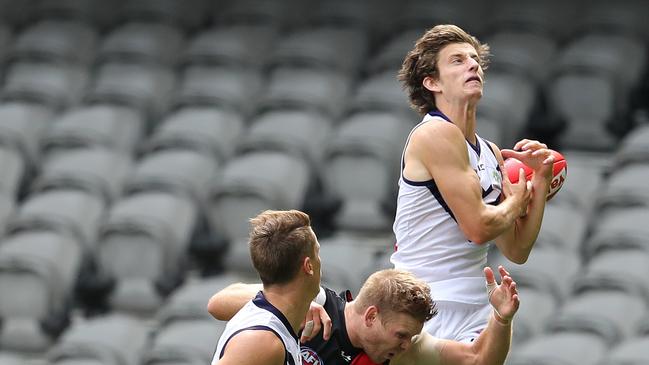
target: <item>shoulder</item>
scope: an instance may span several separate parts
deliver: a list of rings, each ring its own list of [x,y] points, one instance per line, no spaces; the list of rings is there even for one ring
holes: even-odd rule
[[[410,138],[408,145],[409,150],[416,153],[424,153],[427,155],[431,153],[442,152],[452,149],[456,149],[459,151],[466,150],[466,145],[464,136],[462,132],[457,126],[452,123],[444,121],[430,121],[421,125],[414,130]]]
[[[275,363],[282,364],[285,358],[286,350],[283,342],[274,332],[267,330],[244,330],[231,338],[225,349],[223,358],[237,359],[243,363],[251,363],[258,360],[267,359],[267,360],[257,362],[271,364]]]
[[[412,364],[416,365],[420,364],[433,365],[437,365],[441,364],[441,354],[445,341],[438,338],[434,337],[426,332],[423,332],[413,337],[412,344],[406,351],[393,359],[390,363],[392,365],[401,365]]]

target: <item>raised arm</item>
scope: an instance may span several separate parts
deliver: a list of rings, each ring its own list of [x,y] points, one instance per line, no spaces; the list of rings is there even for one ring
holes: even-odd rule
[[[506,197],[498,206],[483,203],[479,178],[470,165],[464,137],[460,129],[450,123],[426,123],[414,131],[406,151],[406,167],[403,174],[411,180],[424,181],[433,178],[443,198],[447,203],[465,236],[474,243],[480,244],[493,240],[511,227],[516,219],[525,212],[530,195],[531,188],[521,178],[518,184],[511,185]]]
[[[261,284],[252,284],[236,283],[228,286],[215,294],[209,299],[207,307],[208,312],[215,318],[219,320],[226,321],[230,320],[247,302],[254,298],[257,293],[264,288]]]
[[[391,365],[490,365],[503,365],[509,351],[511,340],[511,322],[519,306],[519,301],[515,283],[504,268],[499,268],[502,279],[501,285],[497,285],[493,273],[490,268],[485,268],[485,276],[489,290],[489,298],[494,310],[487,327],[473,343],[462,343],[455,341],[438,339],[425,332],[415,337],[411,346],[403,353],[391,361]]]
[[[523,140],[515,145],[514,150],[507,150],[499,151],[496,146],[492,144],[500,165],[503,166],[503,158],[514,157],[533,168],[534,174],[532,180],[532,192],[526,215],[517,218],[512,226],[495,239],[496,244],[503,255],[513,262],[520,264],[526,262],[536,240],[541,227],[547,195],[552,177],[552,168],[554,159],[546,145],[537,141]],[[505,169],[501,167],[503,174],[503,189],[509,189],[509,180],[506,175]]]

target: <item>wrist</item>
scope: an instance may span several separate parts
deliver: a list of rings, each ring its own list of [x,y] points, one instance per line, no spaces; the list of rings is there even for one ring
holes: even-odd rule
[[[495,310],[494,309],[493,314],[494,320],[498,323],[503,326],[510,326],[512,321],[511,319],[506,319],[499,315],[497,311]]]

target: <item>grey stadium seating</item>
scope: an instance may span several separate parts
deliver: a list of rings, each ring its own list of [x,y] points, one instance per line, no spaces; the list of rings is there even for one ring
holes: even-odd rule
[[[0,298],[0,314],[3,324],[0,334],[0,347],[25,352],[37,352],[46,350],[53,342],[66,324],[71,307],[73,290],[82,258],[84,248],[71,238],[51,231],[31,231],[16,234],[5,238],[0,245],[0,290],[3,294]]]
[[[124,106],[95,104],[68,110],[52,122],[46,134],[41,140],[42,149],[49,154],[52,150],[84,147],[103,147],[129,155],[133,153],[144,132],[145,121],[136,110]]]
[[[584,257],[589,258],[603,251],[613,249],[634,249],[649,250],[649,228],[646,223],[649,221],[649,209],[645,207],[636,208],[631,208],[617,209],[613,211],[609,211],[606,215],[598,216],[593,223],[594,229],[583,245],[583,253]]]
[[[116,310],[133,313],[153,313],[160,305],[165,296],[175,288],[184,276],[184,265],[187,258],[187,248],[196,223],[197,210],[190,198],[181,195],[152,191],[145,191],[124,197],[111,208],[106,221],[102,226],[97,248],[98,274],[111,280],[114,284],[108,298],[109,305]]]
[[[639,337],[622,342],[611,350],[602,361],[600,365],[639,365],[649,363],[649,353],[646,348],[649,348],[649,337]]]
[[[576,332],[560,332],[558,333],[548,333],[540,335],[523,344],[519,347],[513,350],[506,361],[506,365],[570,365],[595,364],[602,359],[606,352],[607,346],[605,342],[599,336],[590,333]]]
[[[183,108],[169,114],[157,127],[146,143],[146,152],[167,149],[185,149],[198,151],[213,159],[217,163],[224,163],[231,158],[242,135],[245,127],[243,117],[237,113],[208,106],[200,107],[196,106]]]
[[[49,120],[54,114],[52,110],[44,106],[20,102],[0,103],[0,144],[11,147],[20,153],[29,170],[33,169],[37,166],[40,159],[40,150],[39,141],[45,133],[47,129]]]
[[[151,347],[145,355],[142,364],[147,365],[162,365],[171,363],[181,365],[198,365],[209,363],[214,355],[215,345],[225,328],[225,322],[221,322],[211,319],[200,319],[196,320],[177,321],[170,323],[158,329],[154,337]]]
[[[26,172],[26,165],[20,154],[16,150],[9,148],[0,144],[0,165],[2,169],[0,173],[0,195],[13,198],[17,196],[21,186],[21,184]]]
[[[137,365],[141,363],[142,355],[148,343],[148,330],[146,325],[140,320],[121,314],[110,314],[112,315],[91,318],[74,323],[63,335],[59,342],[48,351],[46,357],[52,365],[91,364],[116,365]]]

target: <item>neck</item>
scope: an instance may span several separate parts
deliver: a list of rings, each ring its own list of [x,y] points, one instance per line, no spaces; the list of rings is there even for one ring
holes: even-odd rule
[[[266,298],[272,305],[282,312],[289,322],[295,333],[298,333],[302,323],[304,321],[312,300],[314,296],[308,296],[309,290],[298,285],[291,284],[285,285],[273,285],[268,287],[264,287],[263,291]]]
[[[359,326],[363,325],[359,321],[363,318],[356,313],[355,302],[353,301],[346,304],[344,311],[345,321],[347,333],[350,341],[353,346],[357,348],[362,348],[362,341],[359,335]]]
[[[473,102],[466,100],[459,102],[451,102],[439,97],[436,102],[437,108],[449,118],[460,129],[467,140],[475,145],[476,139],[475,135],[476,123],[477,102]]]

